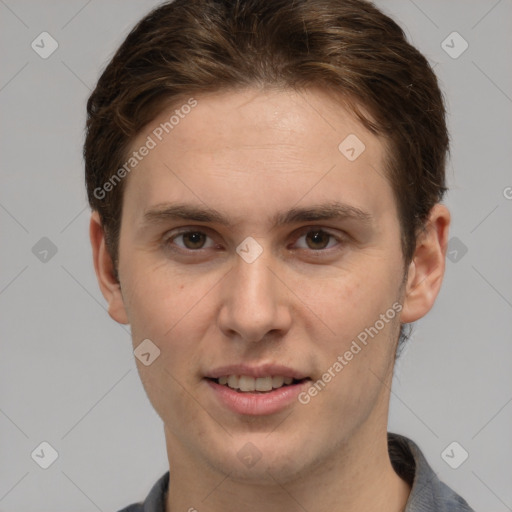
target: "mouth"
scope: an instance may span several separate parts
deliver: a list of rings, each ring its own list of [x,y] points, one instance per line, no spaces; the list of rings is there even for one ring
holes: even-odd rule
[[[287,367],[269,364],[270,365],[252,366],[245,365],[227,366],[214,370],[204,378],[211,392],[214,403],[221,407],[226,408],[239,415],[260,416],[266,416],[278,413],[296,405],[298,396],[313,380],[304,374]]]
[[[304,378],[298,379],[291,377],[280,375],[257,377],[256,378],[248,375],[232,375],[224,375],[217,378],[206,377],[207,379],[219,385],[227,387],[239,393],[268,394],[276,390],[296,385],[312,379]]]

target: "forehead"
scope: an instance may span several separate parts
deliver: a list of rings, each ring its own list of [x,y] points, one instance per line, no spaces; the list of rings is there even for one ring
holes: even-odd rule
[[[341,98],[337,99],[318,88],[301,91],[269,89],[261,90],[249,88],[243,90],[215,92],[182,98],[163,110],[139,135],[139,141],[144,134],[151,134],[157,143],[184,143],[181,148],[204,152],[235,148],[239,151],[274,150],[278,151],[303,149],[312,150],[312,144],[303,144],[309,140],[316,146],[318,153],[327,151],[332,155],[339,156],[338,143],[350,133],[368,141],[371,154],[379,144],[376,138],[362,126],[353,113],[343,106]]]
[[[183,100],[166,109],[140,132],[131,146],[131,153],[145,145],[152,146],[129,175],[124,200],[131,203],[139,215],[156,205],[188,198],[196,204],[203,204],[224,212],[236,223],[251,215],[260,217],[266,212],[271,218],[286,205],[340,201],[362,210],[371,210],[372,215],[395,207],[390,186],[384,175],[385,148],[383,141],[364,128],[354,115],[328,95],[317,90],[304,92],[286,91],[264,91],[249,89],[242,91],[198,95]]]

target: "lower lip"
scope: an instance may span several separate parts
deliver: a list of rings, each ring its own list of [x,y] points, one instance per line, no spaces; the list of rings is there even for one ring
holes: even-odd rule
[[[206,381],[220,402],[236,413],[248,415],[268,415],[279,412],[294,402],[297,402],[299,393],[307,386],[310,381],[308,380],[295,384],[287,386],[264,393],[238,392],[227,386],[219,384],[212,380],[206,379]]]

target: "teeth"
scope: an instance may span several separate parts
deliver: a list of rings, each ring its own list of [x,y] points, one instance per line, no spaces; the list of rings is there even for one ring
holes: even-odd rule
[[[258,391],[271,391],[273,387],[273,381],[272,377],[262,377],[260,378],[256,378],[255,381],[255,389]]]
[[[248,376],[240,376],[238,386],[240,390],[244,392],[255,391],[256,379],[252,378]]]
[[[274,388],[278,388],[282,386],[284,382],[284,377],[280,376],[275,376],[273,377],[272,378],[272,387]]]
[[[228,386],[233,389],[239,390],[242,392],[268,392],[273,389],[277,389],[283,386],[292,384],[294,378],[279,376],[270,376],[255,378],[243,375],[239,376],[235,375],[231,375],[227,376],[223,376],[218,379],[219,384]]]

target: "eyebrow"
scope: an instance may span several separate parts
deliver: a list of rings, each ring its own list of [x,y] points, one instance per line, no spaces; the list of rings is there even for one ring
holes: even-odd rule
[[[354,220],[368,225],[372,224],[374,218],[370,213],[353,206],[334,201],[327,203],[300,208],[295,207],[285,211],[277,212],[271,219],[272,229],[277,226],[310,221],[345,220]],[[143,221],[144,225],[174,220],[183,220],[196,222],[215,223],[232,229],[235,224],[219,211],[209,207],[183,203],[162,203],[144,212]]]

